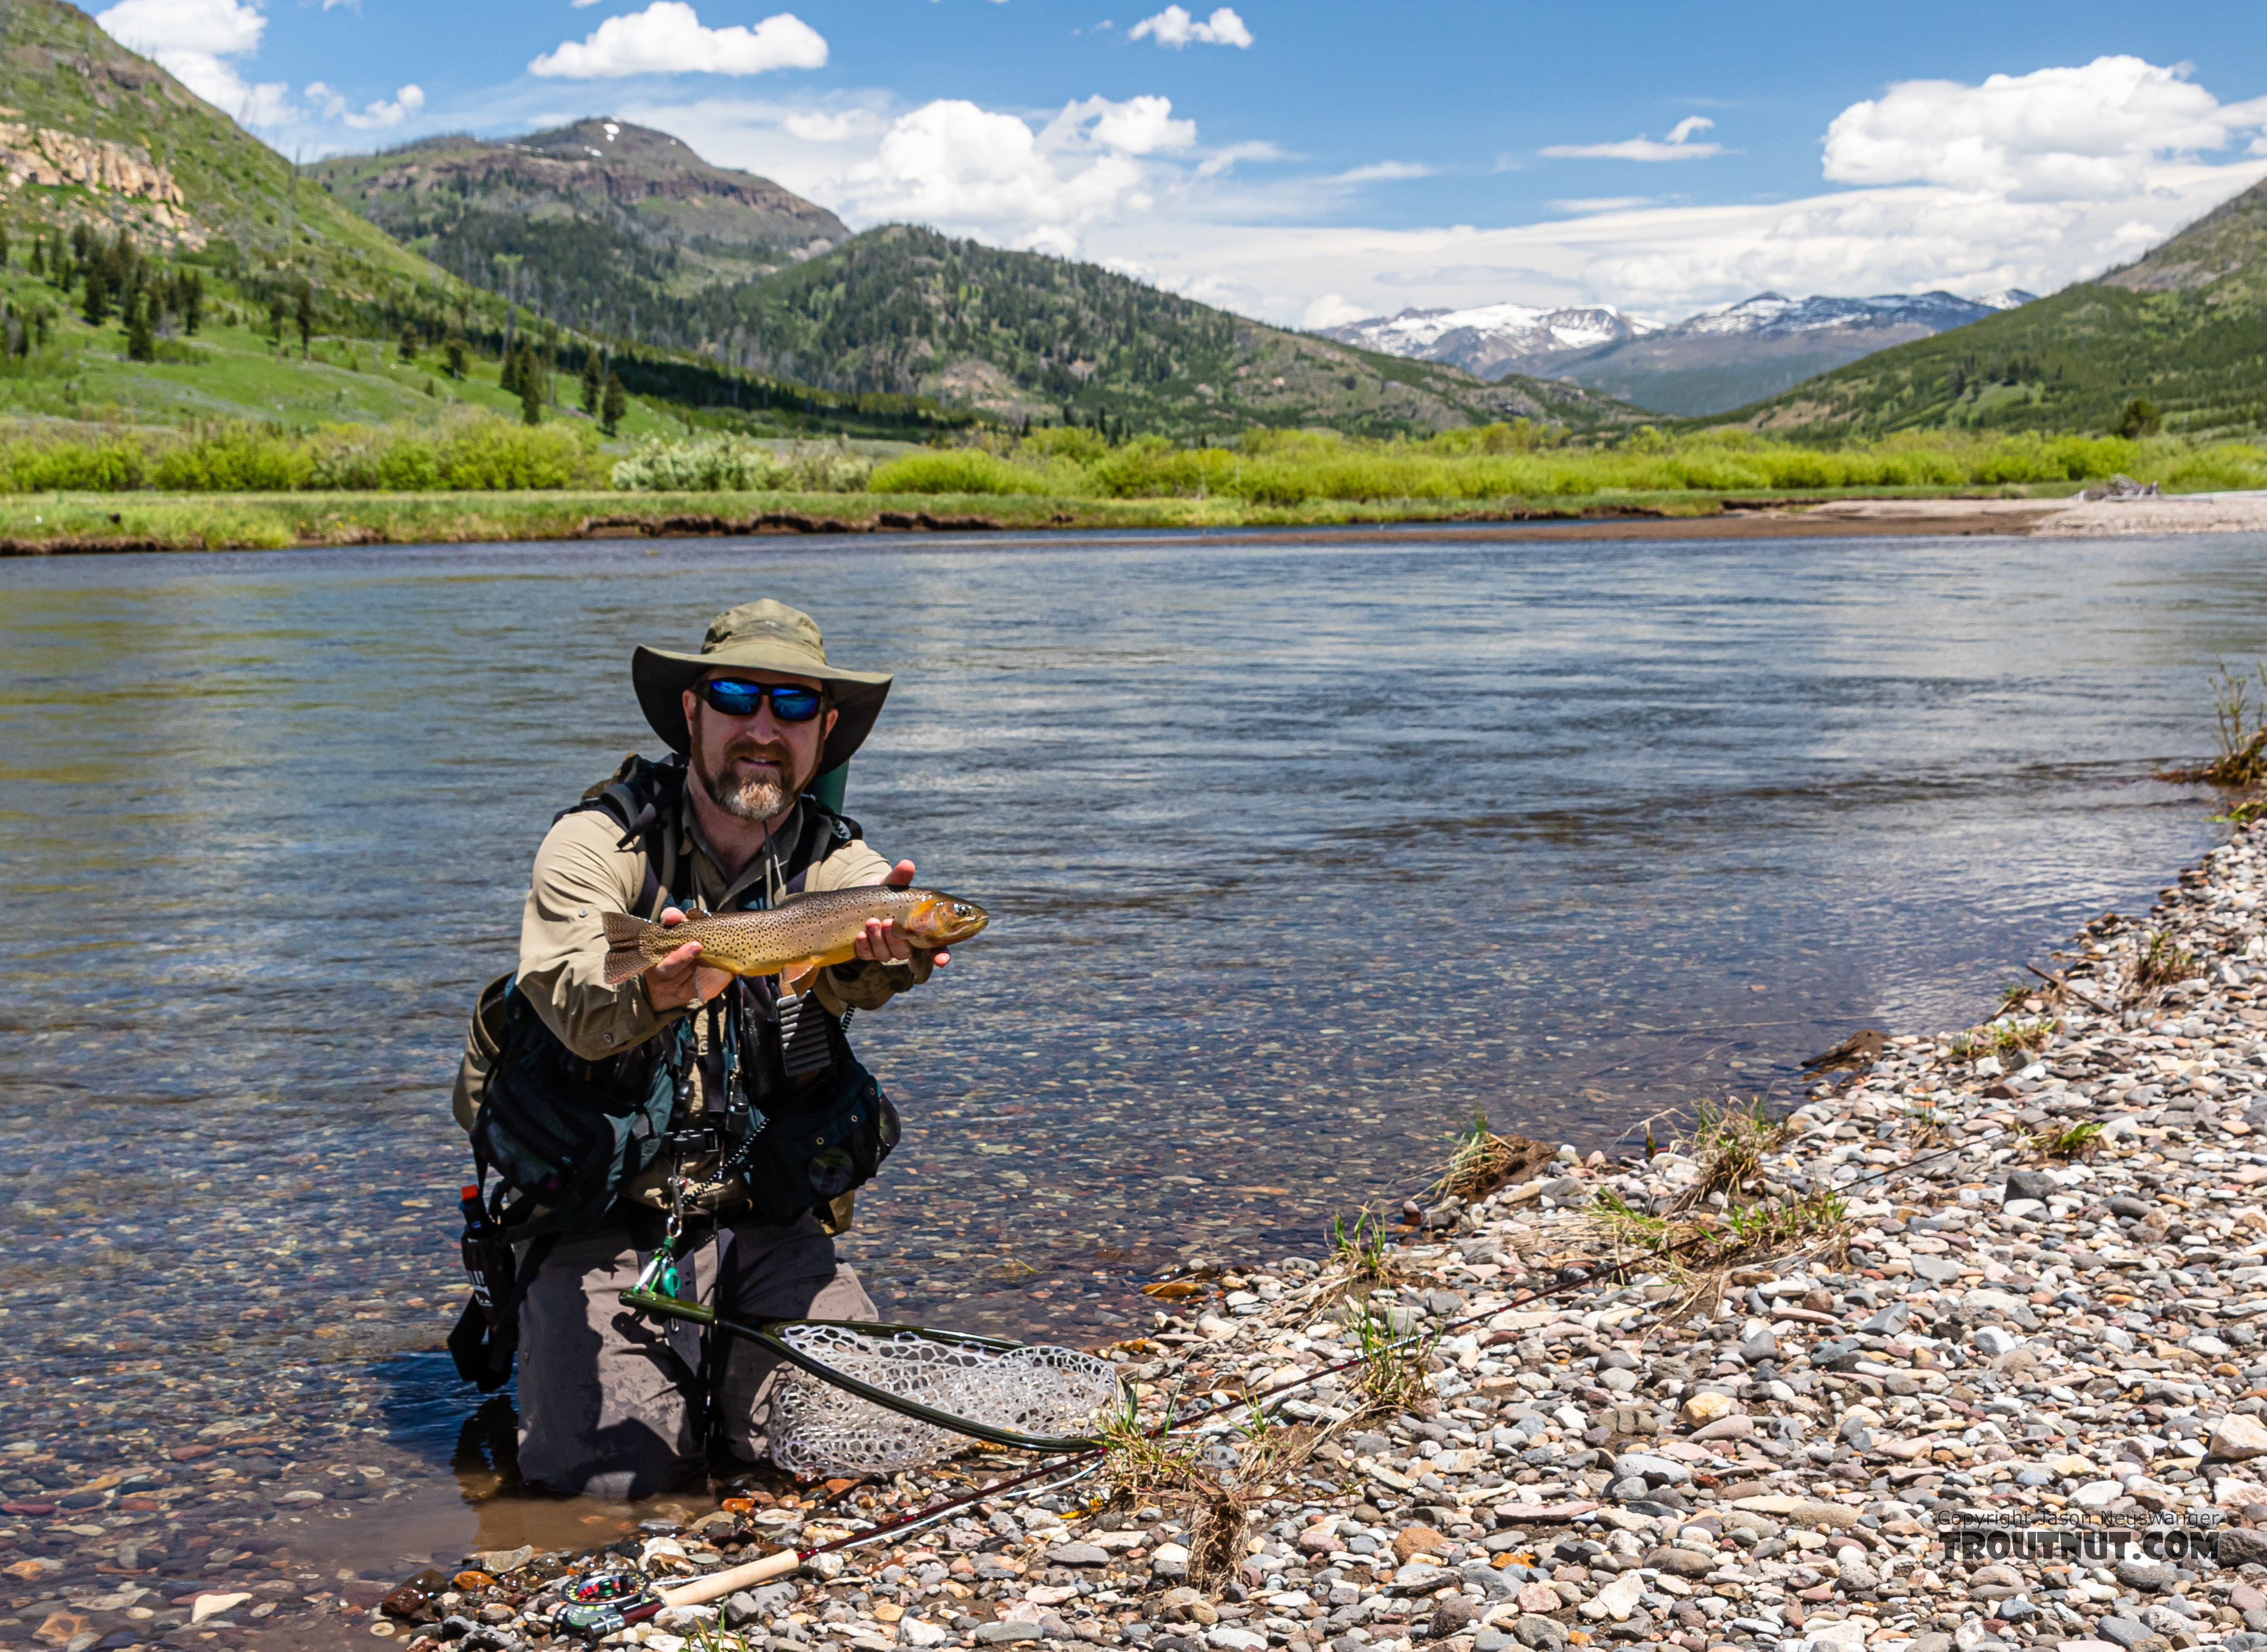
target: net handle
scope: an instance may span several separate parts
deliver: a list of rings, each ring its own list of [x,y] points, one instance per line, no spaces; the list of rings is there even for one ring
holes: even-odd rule
[[[1098,1449],[1104,1443],[1096,1437],[1078,1436],[1052,1436],[1031,1435],[959,1416],[920,1403],[841,1372],[796,1348],[777,1334],[779,1329],[801,1325],[824,1326],[866,1334],[912,1334],[931,1341],[979,1347],[993,1352],[1010,1351],[1023,1346],[1012,1341],[912,1327],[847,1320],[787,1319],[747,1326],[723,1318],[706,1305],[631,1289],[620,1294],[623,1304],[638,1312],[698,1323],[757,1344],[819,1380],[888,1410],[947,1430],[1011,1449],[1050,1454]]]

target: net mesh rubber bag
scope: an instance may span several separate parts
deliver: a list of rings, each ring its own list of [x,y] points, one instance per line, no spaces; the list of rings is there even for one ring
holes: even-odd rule
[[[933,1409],[996,1428],[1049,1437],[1084,1434],[1119,1398],[1119,1375],[1111,1362],[1078,1350],[1041,1345],[996,1351],[908,1334],[881,1336],[821,1324],[781,1327],[778,1334],[796,1350],[844,1374]],[[774,1400],[770,1431],[773,1460],[781,1467],[797,1473],[892,1472],[935,1462],[967,1446],[968,1436],[905,1415],[846,1392],[798,1368],[786,1367]]]

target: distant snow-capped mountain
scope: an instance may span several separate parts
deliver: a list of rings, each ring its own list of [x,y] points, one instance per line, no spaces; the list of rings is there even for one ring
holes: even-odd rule
[[[1702,337],[1731,334],[1783,336],[1826,329],[1874,329],[1918,327],[1928,334],[1965,325],[1995,311],[2013,309],[2035,296],[2014,289],[1970,301],[1943,291],[1846,298],[1819,296],[1794,299],[1769,291],[1734,304],[1703,312],[1659,332],[1662,336]]]
[[[1691,416],[1718,413],[1778,392],[1805,378],[1890,346],[1941,333],[2031,301],[2029,293],[2010,289],[1968,300],[1943,291],[1853,297],[1790,297],[1771,291],[1663,326],[1641,321],[1610,305],[1540,308],[1506,303],[1456,310],[1412,310],[1323,330],[1324,336],[1385,354],[1447,362],[1492,381],[1513,373],[1566,378],[1663,413]]]
[[[1322,336],[1391,355],[1449,362],[1490,381],[1515,373],[1548,376],[1581,355],[1656,330],[1609,305],[1544,309],[1505,303],[1456,310],[1408,309],[1390,318],[1375,318],[1322,330]]]
[[[1893,346],[1956,328],[2030,301],[2033,295],[2011,289],[1971,300],[1941,291],[1847,298],[1820,296],[1795,298],[1767,292],[1645,334],[1600,347],[1561,364],[1559,374],[1662,413],[1695,417],[1723,412],[1777,394],[1802,380]]]

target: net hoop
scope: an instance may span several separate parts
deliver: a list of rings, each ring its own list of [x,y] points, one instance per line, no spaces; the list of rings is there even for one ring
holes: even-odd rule
[[[620,1293],[626,1306],[662,1318],[690,1320],[758,1345],[818,1383],[948,1436],[961,1436],[1013,1450],[1051,1455],[1093,1451],[1104,1443],[1092,1434],[1041,1433],[965,1414],[910,1397],[840,1369],[796,1343],[798,1332],[807,1342],[832,1332],[891,1343],[906,1341],[972,1356],[972,1365],[988,1355],[994,1365],[1023,1356],[1057,1370],[1074,1371],[1088,1387],[1076,1407],[1082,1418],[1121,1408],[1128,1397],[1115,1366],[1097,1356],[1070,1349],[1023,1344],[1006,1339],[899,1324],[837,1319],[786,1319],[748,1325],[725,1319],[706,1305],[648,1290],[632,1290]],[[950,1453],[933,1439],[917,1460],[932,1461]],[[798,1384],[782,1382],[776,1411]]]
[[[861,1321],[814,1319],[770,1322],[752,1328],[753,1340],[800,1373],[780,1383],[773,1403],[772,1450],[774,1460],[791,1469],[862,1466],[876,1470],[910,1467],[950,1455],[969,1438],[1011,1449],[1053,1454],[1091,1450],[1101,1443],[1089,1433],[1053,1432],[1068,1423],[1076,1426],[1122,1405],[1125,1392],[1112,1363],[1076,1350],[918,1327]],[[867,1406],[907,1420],[898,1423],[874,1414]]]

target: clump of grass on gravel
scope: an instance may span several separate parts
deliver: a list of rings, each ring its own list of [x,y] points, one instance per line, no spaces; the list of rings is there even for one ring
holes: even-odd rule
[[[2099,1146],[2103,1137],[2103,1126],[2097,1122],[2087,1121],[2063,1129],[2035,1132],[2026,1138],[2026,1144],[2034,1151],[2045,1158],[2064,1160],[2090,1158]]]
[[[1987,1029],[1991,1044],[1995,1052],[2003,1055],[2029,1054],[2043,1049],[2060,1027],[2059,1020],[2043,1017],[2031,1020],[2020,1020],[1995,1023]]]
[[[1331,1233],[1331,1265],[1357,1285],[1374,1286],[1391,1283],[1398,1275],[1390,1253],[1390,1238],[1384,1222],[1374,1212],[1364,1209],[1349,1225],[1342,1214],[1333,1217]]]
[[[1429,1328],[1414,1333],[1396,1333],[1386,1318],[1366,1301],[1360,1305],[1350,1327],[1354,1333],[1361,1364],[1355,1383],[1363,1400],[1360,1415],[1365,1419],[1417,1408],[1431,1396],[1424,1378],[1438,1337],[1437,1329]]]
[[[1720,1193],[1728,1201],[1761,1181],[1763,1156],[1785,1140],[1789,1129],[1784,1120],[1772,1115],[1761,1097],[1742,1103],[1733,1101],[1716,1106],[1704,1103],[1698,1107],[1692,1141],[1702,1169],[1699,1178],[1684,1195],[1680,1202],[1689,1208]]]
[[[2161,772],[2158,778],[2179,783],[2206,784],[2246,793],[2267,785],[2267,664],[2256,665],[2250,676],[2232,669],[2221,659],[2210,682],[2219,756],[2204,764],[2173,768]]]
[[[2168,932],[2149,932],[2131,979],[2131,996],[2136,998],[2203,974],[2203,967],[2194,955],[2173,941]]]

